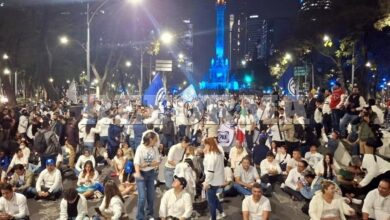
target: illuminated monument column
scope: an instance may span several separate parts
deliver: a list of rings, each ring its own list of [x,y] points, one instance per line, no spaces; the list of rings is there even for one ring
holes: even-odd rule
[[[225,0],[217,0],[216,5],[216,46],[215,44],[216,56],[211,61],[211,66],[209,71],[209,75],[207,80],[200,83],[200,89],[218,90],[233,89],[233,87],[239,87],[237,83],[233,83],[228,79],[228,75],[229,67],[228,59],[224,57],[225,37],[225,16],[226,4]],[[233,84],[237,84],[236,86]]]

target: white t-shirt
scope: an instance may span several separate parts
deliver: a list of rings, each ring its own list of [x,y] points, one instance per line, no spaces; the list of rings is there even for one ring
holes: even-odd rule
[[[239,164],[244,157],[248,155],[248,154],[245,148],[242,149],[244,150],[240,153],[238,153],[238,150],[236,146],[235,146],[230,149],[229,157],[232,170],[239,166]]]
[[[323,208],[321,216],[321,218],[329,218],[340,217],[340,207],[339,209],[338,204],[339,204],[336,199],[333,199],[331,203],[330,204],[324,200],[323,201]]]
[[[173,161],[177,164],[178,163],[183,159],[184,159],[185,149],[183,148],[181,143],[178,143],[170,148],[168,153],[167,162],[165,164],[166,167],[169,168],[174,168],[176,167],[168,163],[168,161]]]
[[[225,178],[225,182],[232,182],[233,180],[233,173],[231,168],[230,167],[226,167],[224,168]]]
[[[262,215],[264,211],[267,211],[272,212],[271,207],[269,199],[263,196],[262,196],[258,202],[256,202],[253,200],[253,196],[251,195],[252,196],[248,196],[243,200],[242,205],[242,211],[245,212],[249,212],[249,220],[262,220]]]
[[[142,144],[137,148],[134,159],[134,164],[136,165],[140,165],[146,163],[151,163],[154,161],[160,162],[160,156],[157,147],[147,147]],[[143,171],[149,171],[155,169],[152,167],[145,167],[140,169]]]
[[[240,177],[240,180],[245,183],[248,184],[255,182],[256,182],[257,179],[260,179],[259,175],[255,167],[251,166],[249,168],[247,171],[245,171],[241,164],[240,166],[237,167],[234,174],[235,177]]]

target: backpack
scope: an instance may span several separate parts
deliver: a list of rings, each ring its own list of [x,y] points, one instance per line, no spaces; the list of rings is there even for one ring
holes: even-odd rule
[[[47,141],[45,137],[45,132],[39,131],[38,131],[35,136],[34,141],[33,149],[40,154],[44,153],[46,151],[47,147],[48,146]]]
[[[299,124],[294,124],[294,138],[298,139],[299,140],[305,140],[306,136],[305,130],[303,126],[304,125],[297,123]]]

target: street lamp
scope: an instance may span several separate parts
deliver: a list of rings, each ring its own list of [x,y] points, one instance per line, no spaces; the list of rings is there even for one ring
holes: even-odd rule
[[[244,66],[245,67],[247,63],[247,61],[243,59],[241,62],[242,66]]]
[[[371,62],[368,61],[365,65],[366,67],[371,68],[372,66]]]
[[[325,42],[330,41],[330,39],[329,35],[326,35],[326,33],[323,37],[323,41]]]
[[[125,63],[126,67],[131,67],[132,63],[130,61],[126,61]]]
[[[168,45],[172,43],[174,38],[173,34],[167,31],[165,33],[164,31],[161,35],[160,39],[162,43]]]
[[[126,0],[129,2],[136,5],[140,4],[142,1],[143,0]]]
[[[3,55],[3,60],[8,60],[9,58],[9,57],[6,53],[4,54]]]
[[[60,36],[59,39],[60,44],[64,45],[68,45],[69,43],[69,38],[66,36]]]
[[[49,79],[50,84],[51,83],[55,82],[54,81],[54,80],[51,76]]]
[[[182,60],[183,58],[184,60],[184,54],[183,53],[179,53],[178,58]]]
[[[291,61],[292,59],[292,55],[290,53],[286,53],[284,59],[288,61]]]
[[[11,72],[9,68],[5,68],[3,72],[5,76],[6,75],[10,75]]]
[[[183,81],[183,85],[187,85],[187,81]]]

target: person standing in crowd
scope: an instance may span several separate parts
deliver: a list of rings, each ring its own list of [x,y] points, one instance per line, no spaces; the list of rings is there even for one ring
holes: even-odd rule
[[[75,188],[64,189],[64,197],[61,201],[60,206],[60,213],[59,220],[83,220],[90,219],[87,217],[88,211],[87,201],[86,198],[82,195],[78,194],[78,193]]]
[[[294,122],[294,115],[289,116],[291,117],[286,118],[285,123],[283,123],[280,127],[280,131],[284,133],[284,135],[282,134],[284,136],[286,143],[285,141],[285,145],[287,148],[288,152],[292,152],[292,150],[298,147],[299,147],[299,140],[296,138]],[[279,145],[278,147],[279,147],[283,145]]]
[[[143,124],[142,119],[142,115],[137,113],[135,113],[135,116],[132,123],[133,127],[134,135],[134,145],[133,147],[135,151],[141,144],[143,135],[143,134],[146,130],[145,124]]]
[[[330,107],[331,97],[331,91],[327,89],[326,91],[325,89],[325,98],[322,107],[323,125],[325,134],[328,135],[329,135],[332,130],[332,118],[331,114],[332,114]]]
[[[323,119],[323,104],[321,102],[317,101],[316,102],[316,108],[314,114],[313,121],[314,119],[314,129],[315,127],[316,138],[319,139],[322,137]]]
[[[359,117],[360,112],[366,104],[364,98],[359,94],[359,90],[357,86],[354,86],[351,93],[346,100],[345,105],[346,112],[343,117],[340,121],[340,133],[343,139],[347,137],[347,133],[346,129],[347,125]],[[356,134],[357,130],[356,126],[352,125],[352,132]]]
[[[271,207],[269,199],[263,196],[263,194],[261,186],[259,183],[254,183],[251,190],[252,190],[252,194],[244,199],[242,203],[242,211],[243,215],[242,216],[243,220],[254,220],[258,219],[265,220],[269,220],[270,214],[272,210]]]
[[[187,186],[187,182],[185,178],[181,177],[175,176],[172,185],[172,189],[165,192],[161,200],[160,205],[159,215],[161,220],[174,219],[190,219],[193,210],[192,203],[192,199],[189,193],[184,190]]]
[[[83,112],[82,117],[78,124],[79,139],[79,143],[83,143],[85,138],[86,132],[86,126],[88,122],[88,113],[84,113]]]
[[[29,218],[29,211],[26,197],[22,194],[13,191],[12,185],[11,185],[7,183],[0,186],[2,196],[0,199],[0,219],[5,219],[24,220],[28,220]]]
[[[316,107],[316,98],[314,98],[314,96],[312,92],[308,92],[307,94],[307,98],[305,103],[305,107],[306,117],[310,120],[309,125],[309,126],[311,129],[314,128],[314,114]]]
[[[126,219],[128,218],[126,212],[124,204],[124,200],[116,184],[113,180],[109,180],[105,183],[104,188],[104,197],[101,204],[98,209],[99,209],[102,216],[96,216],[92,219],[95,220],[107,219],[116,220]]]
[[[180,141],[181,142],[173,146],[169,149],[167,160],[165,164],[165,183],[167,188],[170,189],[172,186],[174,172],[176,165],[184,160],[185,153],[189,146],[191,140],[186,136],[183,136]]]
[[[248,108],[247,113],[248,114],[241,116],[245,118],[245,136],[246,142],[248,149],[252,150],[253,146],[254,131],[256,126],[255,120],[253,115],[251,111]]]
[[[55,167],[55,163],[53,159],[48,159],[45,163],[47,168],[40,173],[36,182],[36,188],[34,191],[35,199],[37,200],[42,199],[51,200],[55,200],[59,198],[62,192],[62,181],[61,172]]]
[[[340,132],[340,118],[342,117],[344,106],[344,102],[345,96],[343,88],[341,88],[341,84],[338,82],[336,82],[333,88],[332,94],[330,100],[330,104],[329,104],[332,114],[332,123],[333,131],[337,131]]]
[[[120,125],[120,117],[118,116],[119,117],[115,117],[114,122],[113,124],[110,124],[108,132],[108,145],[107,149],[108,153],[108,157],[112,160],[115,156],[120,144],[120,136],[122,131],[122,127]]]
[[[390,179],[384,179],[380,181],[380,182],[377,189],[374,189],[368,193],[364,201],[364,202],[362,209],[362,219],[364,220],[375,219],[389,219],[390,217]]]
[[[223,212],[223,208],[217,197],[217,192],[220,187],[224,185],[224,154],[222,148],[217,145],[215,138],[210,137],[205,139],[204,144],[205,142],[204,153],[205,155],[203,163],[204,164],[205,180],[203,183],[203,188],[207,193],[207,199],[209,207],[210,214],[211,216],[211,220],[217,220],[217,209],[219,212],[218,219],[223,218],[227,215]]]
[[[138,193],[137,208],[137,214],[136,219],[139,220],[151,219],[154,215],[154,210],[153,206],[155,197],[155,187],[154,182],[156,178],[156,170],[159,166],[160,162],[159,152],[156,145],[158,138],[155,132],[148,132],[144,135],[143,142],[137,149],[134,160],[135,170],[134,176],[136,180],[137,189]],[[145,216],[145,206],[146,202],[148,206],[148,212]]]
[[[87,123],[85,129],[83,144],[84,149],[87,148],[90,153],[93,154],[94,150],[95,142],[95,137],[99,132],[99,130],[95,127],[96,125],[96,121],[93,119],[88,119],[86,123]]]
[[[171,147],[175,142],[175,125],[173,119],[172,121],[172,116],[169,112],[163,120],[162,129],[162,134],[164,138],[163,144],[165,149],[170,149]]]
[[[328,181],[323,181],[321,191],[315,194],[310,203],[309,208],[309,214],[310,218],[314,220],[327,219],[335,219],[346,220],[345,215],[351,216],[355,216],[355,211],[349,206],[345,203],[343,198],[338,196],[336,192],[336,186],[334,182]]]
[[[72,146],[74,152],[76,152],[77,147],[78,143],[78,134],[76,124],[77,126],[77,120],[73,117],[69,117],[71,118],[68,118],[65,128],[66,143]]]
[[[19,118],[18,131],[18,132],[23,138],[27,138],[27,130],[29,122],[28,119],[28,113],[26,109],[24,108],[20,111],[21,115]]]
[[[99,131],[100,139],[101,144],[105,147],[107,145],[108,141],[109,128],[112,123],[113,123],[112,116],[110,115],[110,111],[106,111],[104,114],[104,115],[97,123],[97,127]]]

